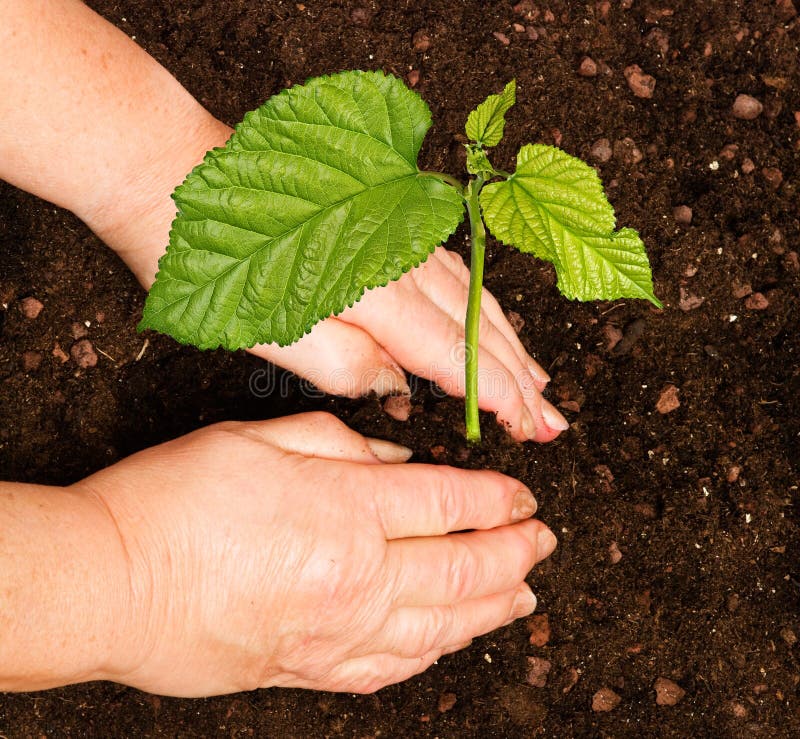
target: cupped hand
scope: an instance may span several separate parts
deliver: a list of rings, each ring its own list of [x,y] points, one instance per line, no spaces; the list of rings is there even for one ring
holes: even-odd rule
[[[379,395],[409,392],[403,369],[436,383],[450,395],[465,396],[464,351],[464,327],[470,274],[459,255],[440,247],[425,262],[388,286],[368,291],[359,302],[339,315],[317,324],[308,335],[292,346],[260,345],[250,351],[296,373],[326,392],[355,397],[374,391]],[[540,365],[528,355],[495,298],[484,288],[482,296],[479,356],[479,400],[481,409],[493,411],[515,440],[550,441],[569,426],[561,413],[540,394],[550,378]]]
[[[555,548],[555,537],[542,523],[528,518],[535,512],[535,500],[524,485],[499,473],[414,464],[385,464],[406,461],[409,450],[356,434],[327,413],[312,413],[266,422],[218,424],[138,454],[86,479],[75,487],[100,500],[114,522],[128,568],[108,678],[152,692],[180,696],[204,696],[277,685],[365,693],[422,672],[439,657],[467,645],[471,639],[533,611],[535,599],[524,579],[528,571]]]

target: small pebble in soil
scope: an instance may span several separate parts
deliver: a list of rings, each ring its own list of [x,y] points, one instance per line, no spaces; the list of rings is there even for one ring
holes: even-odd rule
[[[615,142],[613,148],[614,157],[619,160],[628,165],[634,165],[638,164],[642,161],[643,157],[642,151],[638,147],[633,139],[628,136]]]
[[[719,152],[718,158],[727,161],[731,161],[735,159],[737,155],[739,150],[739,146],[735,144],[726,144]]]
[[[730,593],[726,599],[726,608],[730,613],[734,613],[738,609],[740,601],[739,595],[736,593]]]
[[[697,273],[699,269],[698,265],[694,264],[690,264],[685,268],[684,272],[684,276],[688,278],[694,277]]]
[[[512,25],[513,30],[517,33],[524,33],[525,31],[525,26],[519,23],[514,22]]]
[[[655,78],[643,72],[639,65],[634,64],[625,68],[624,75],[629,87],[636,97],[643,98],[652,98],[656,84]]]
[[[684,205],[680,205],[673,208],[673,216],[677,225],[687,226],[691,224],[693,215],[691,207]]]
[[[593,695],[592,702],[592,710],[595,712],[607,712],[612,710],[618,706],[621,701],[621,697],[610,688],[604,687],[599,690]]]
[[[780,630],[780,635],[784,642],[790,647],[797,643],[798,638],[794,631],[789,627],[785,627]]]
[[[532,616],[526,620],[526,627],[530,633],[529,642],[532,646],[543,647],[548,643],[551,637],[551,630],[549,620],[549,615],[546,613],[540,613]]]
[[[563,680],[562,694],[568,694],[573,689],[578,682],[580,675],[579,671],[574,667],[567,668],[567,670]]]
[[[27,351],[23,353],[23,368],[26,373],[38,369],[42,362],[43,356],[39,351]]]
[[[27,297],[22,300],[20,306],[23,314],[26,318],[31,320],[36,319],[41,312],[44,306],[39,300],[33,297]]]
[[[656,405],[656,410],[662,415],[670,413],[680,407],[680,401],[678,397],[679,393],[679,389],[675,385],[668,384],[661,392]]]
[[[763,112],[763,106],[761,102],[752,96],[745,94],[738,94],[733,104],[732,111],[735,118],[743,120],[752,120],[758,117]]]
[[[590,156],[601,163],[606,163],[611,160],[613,153],[610,141],[606,138],[601,138],[593,144],[590,150]]]
[[[783,173],[778,167],[766,167],[762,169],[762,175],[770,187],[776,190],[780,187],[783,181]]]
[[[769,305],[769,300],[760,292],[754,292],[745,300],[745,307],[750,310],[765,310]]]
[[[726,479],[728,483],[733,483],[737,482],[740,476],[742,470],[741,466],[737,465],[732,465],[727,472]]]
[[[730,710],[734,717],[741,719],[746,718],[748,714],[747,708],[741,703],[734,701],[730,703]]]
[[[679,308],[685,312],[693,310],[701,306],[705,301],[705,297],[700,297],[693,294],[684,288],[682,286],[679,290]]]
[[[87,339],[81,339],[73,344],[70,350],[70,354],[73,360],[80,367],[85,369],[96,366],[98,362],[98,357],[93,348],[91,342]]]
[[[411,400],[409,395],[394,395],[386,398],[383,404],[383,409],[385,413],[395,420],[403,422],[407,421],[411,412]]]
[[[598,70],[596,62],[590,57],[586,56],[582,60],[579,66],[578,73],[580,76],[587,77],[593,77],[597,75]]]
[[[610,564],[615,565],[619,563],[623,557],[622,553],[620,550],[616,541],[612,541],[608,549],[608,559]]]
[[[445,692],[440,695],[438,703],[438,711],[441,713],[445,713],[453,708],[457,701],[457,697],[455,693],[449,692]]]
[[[534,687],[542,688],[546,686],[548,675],[553,664],[548,660],[543,658],[532,656],[527,657],[528,667],[526,678],[527,683]]]
[[[510,44],[510,40],[507,35],[501,32],[493,32],[493,36],[502,44],[507,47]]]
[[[796,251],[789,251],[783,261],[783,265],[786,270],[795,273],[800,272],[800,257]]]
[[[644,41],[647,45],[658,50],[661,55],[666,55],[669,50],[669,35],[662,29],[658,28],[654,28],[645,36]]]
[[[749,158],[745,158],[742,162],[741,167],[742,172],[746,175],[751,174],[755,169],[755,165],[753,161]]]
[[[408,72],[407,76],[407,80],[410,87],[415,87],[419,83],[420,75],[420,71],[413,69]]]
[[[415,33],[412,39],[412,47],[414,51],[421,52],[427,52],[431,45],[431,37],[426,29],[421,29]]]
[[[660,677],[655,680],[654,687],[656,695],[656,704],[662,706],[675,706],[685,695],[685,691],[675,682],[667,678]]]
[[[434,459],[438,461],[444,461],[447,456],[447,450],[445,446],[441,445],[435,445],[430,448],[430,452]]]

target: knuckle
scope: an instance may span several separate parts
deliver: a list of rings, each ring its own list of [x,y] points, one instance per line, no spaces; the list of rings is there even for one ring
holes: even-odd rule
[[[448,471],[439,476],[437,495],[439,514],[443,527],[447,532],[457,530],[464,519],[466,500],[462,487],[456,483],[455,475]]]

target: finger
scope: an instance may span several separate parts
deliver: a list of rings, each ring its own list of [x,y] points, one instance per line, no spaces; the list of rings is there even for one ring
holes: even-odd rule
[[[409,607],[397,609],[388,619],[380,633],[376,635],[372,646],[375,650],[407,658],[443,650],[445,646],[464,642],[505,625],[516,619],[530,614],[536,608],[536,599],[528,586],[524,582],[517,587],[504,592],[464,601],[453,605],[432,607]]]
[[[351,429],[331,414],[323,412],[311,412],[260,422],[249,422],[242,425],[244,431],[254,434],[261,440],[287,452],[301,454],[305,456],[336,460],[344,460],[366,464],[391,463],[401,463],[407,461],[412,454],[412,450],[391,442],[365,437]]]
[[[492,530],[417,539],[401,539],[390,542],[386,557],[397,604],[403,606],[438,606],[479,598],[512,589],[519,585],[534,565],[550,554],[556,546],[555,536],[544,524],[535,520],[530,520]]]
[[[439,309],[410,282],[399,281],[367,293],[360,303],[341,314],[342,320],[355,323],[372,335],[380,336],[396,360],[414,374],[436,382],[447,394],[463,397],[465,393],[465,378],[463,352],[458,352],[464,343],[463,324],[455,321]],[[499,422],[505,425],[511,436],[520,442],[530,439],[543,442],[552,440],[560,432],[549,427],[542,415],[543,400],[531,398],[531,404],[527,404],[517,380],[509,369],[481,344],[479,350],[478,394],[480,407],[496,413]],[[408,331],[408,325],[424,327],[424,342],[416,332]],[[404,315],[403,325],[397,322],[397,315]]]
[[[324,392],[349,397],[359,397],[374,391],[378,396],[393,394],[406,394],[410,392],[404,372],[382,347],[366,332],[354,325],[346,323],[335,318],[329,318],[316,324],[308,334],[290,346],[281,347],[276,344],[260,344],[247,351],[287,369],[308,381]]]
[[[538,362],[530,356],[522,344],[517,333],[511,325],[496,298],[484,287],[482,291],[481,309],[514,349],[520,359],[530,370],[537,388],[542,391],[550,380],[550,376]],[[440,247],[434,252],[434,256],[460,281],[464,288],[469,289],[470,273],[459,254]]]
[[[528,518],[536,512],[537,504],[529,489],[517,480],[494,471],[482,470],[464,470],[442,465],[411,464],[376,470],[364,469],[365,480],[362,489],[372,492],[375,510],[388,540],[409,537],[438,536],[449,532],[470,529],[490,529]]]

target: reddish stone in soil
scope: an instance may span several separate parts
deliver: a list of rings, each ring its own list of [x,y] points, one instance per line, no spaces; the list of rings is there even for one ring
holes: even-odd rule
[[[526,681],[532,686],[541,688],[546,686],[548,675],[551,669],[552,665],[550,661],[543,658],[535,657],[527,657],[528,667]]]
[[[663,55],[666,55],[669,49],[669,37],[667,33],[661,29],[657,28],[654,28],[646,35],[644,40],[646,44],[655,48]]]
[[[661,392],[658,400],[656,404],[656,410],[662,414],[667,414],[675,410],[680,407],[680,402],[678,396],[679,390],[676,386],[669,384]]]
[[[742,704],[738,702],[730,702],[730,710],[734,717],[742,719],[747,717],[748,713],[747,708]]]
[[[592,710],[595,712],[607,712],[612,710],[618,706],[621,701],[621,697],[609,688],[605,687],[597,691],[592,698]]]
[[[21,302],[21,309],[24,316],[28,319],[36,319],[41,312],[44,306],[39,300],[33,297],[26,297]]]
[[[411,400],[409,395],[394,395],[386,398],[383,404],[383,409],[389,416],[398,421],[404,422],[408,420],[411,412]]]
[[[597,75],[598,70],[597,65],[594,60],[587,56],[581,62],[578,70],[578,74],[584,77],[593,77]]]
[[[800,271],[800,257],[796,251],[789,251],[783,261],[783,264],[786,269],[791,272],[796,272]]]
[[[548,614],[544,613],[540,613],[532,616],[526,621],[526,627],[530,633],[529,641],[531,645],[538,647],[543,647],[548,643],[551,637],[551,631]]]
[[[735,144],[726,144],[719,153],[718,158],[729,161],[732,161],[737,155],[739,150],[739,146]]]
[[[680,309],[686,312],[693,310],[701,306],[705,302],[705,297],[699,297],[688,292],[685,288],[681,287],[679,290],[680,297],[679,304]]]
[[[673,215],[676,222],[679,225],[687,226],[691,224],[693,213],[691,207],[684,205],[679,205],[673,209]]]
[[[27,351],[23,353],[23,368],[25,372],[33,371],[39,368],[41,364],[43,356],[40,352],[34,351]]]
[[[656,693],[656,704],[664,706],[675,706],[685,696],[685,692],[678,684],[673,681],[663,677],[658,677],[654,684],[654,689]]]
[[[745,304],[745,308],[752,310],[765,310],[769,305],[769,301],[761,292],[755,292],[746,299]]]
[[[777,190],[781,185],[783,181],[783,173],[778,167],[766,167],[762,169],[762,176],[772,188]]]
[[[452,709],[455,705],[457,701],[457,695],[451,692],[442,693],[438,702],[438,710],[440,713],[444,713]]]
[[[443,461],[447,455],[447,451],[444,445],[435,445],[430,448],[431,455],[438,461]]]
[[[608,549],[608,557],[610,564],[615,565],[619,563],[623,557],[622,553],[619,549],[618,545],[616,541],[612,541]]]
[[[559,407],[571,412],[580,413],[581,407],[579,403],[573,400],[565,400],[560,402],[559,403]]]
[[[628,136],[615,142],[613,149],[614,156],[628,165],[635,165],[642,161],[643,155],[633,139]]]
[[[510,45],[510,40],[507,35],[501,32],[493,32],[493,36],[502,44],[506,46]]]
[[[728,483],[734,483],[738,480],[742,470],[741,466],[737,465],[734,465],[729,468],[726,478]]]
[[[761,102],[752,96],[745,94],[739,94],[734,101],[732,109],[733,114],[737,119],[746,120],[752,120],[758,117],[763,112],[763,106]]]
[[[639,65],[634,64],[625,68],[624,75],[628,83],[629,87],[635,96],[642,98],[652,98],[656,84],[655,78],[643,72]]]
[[[96,366],[98,361],[98,357],[93,348],[91,342],[87,339],[82,339],[73,344],[70,350],[70,355],[79,367],[84,368],[88,368]]]
[[[407,75],[407,79],[409,86],[413,88],[418,84],[420,78],[420,74],[418,70],[410,70]]]
[[[743,173],[747,175],[752,173],[755,169],[755,165],[753,161],[749,158],[745,158],[742,162],[741,168]]]
[[[613,153],[609,139],[605,138],[601,138],[593,144],[590,150],[590,154],[592,158],[602,163],[606,163],[611,160]]]
[[[412,48],[418,52],[425,52],[431,47],[431,40],[427,30],[422,29],[415,33],[412,39]]]

